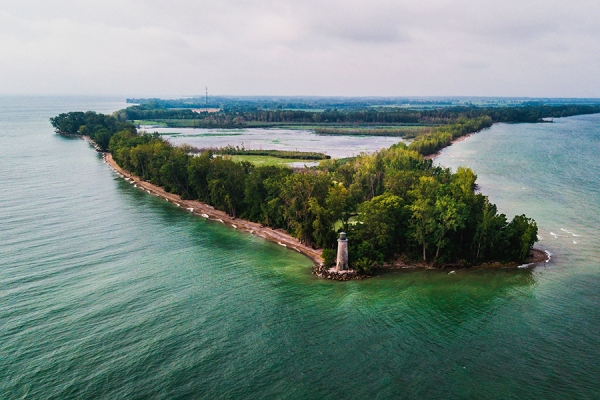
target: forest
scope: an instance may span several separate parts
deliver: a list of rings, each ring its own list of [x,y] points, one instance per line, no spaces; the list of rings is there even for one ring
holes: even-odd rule
[[[144,179],[186,199],[197,199],[238,218],[254,221],[273,228],[282,228],[307,245],[324,249],[323,256],[326,265],[334,261],[337,232],[347,231],[350,245],[350,264],[360,272],[368,275],[375,268],[402,256],[414,260],[441,265],[451,263],[476,264],[488,261],[520,262],[526,259],[530,249],[537,239],[537,224],[524,215],[515,216],[510,222],[484,195],[475,192],[476,175],[466,167],[454,172],[435,165],[424,157],[449,140],[491,125],[490,117],[464,118],[419,137],[408,146],[400,143],[374,154],[341,160],[323,160],[318,167],[294,171],[288,167],[270,166],[256,166],[247,162],[237,162],[208,150],[195,154],[186,146],[174,146],[156,134],[139,133],[130,125],[124,124],[113,117],[88,112],[62,114],[50,120],[58,132],[104,138],[110,136],[107,149],[120,166]]]
[[[76,112],[62,113],[55,117],[50,118],[51,124],[58,133],[77,136],[89,136],[98,146],[103,151],[107,151],[111,138],[116,132],[126,130],[136,134],[137,131],[134,125],[125,121],[120,121],[113,116],[89,111],[85,112]]]

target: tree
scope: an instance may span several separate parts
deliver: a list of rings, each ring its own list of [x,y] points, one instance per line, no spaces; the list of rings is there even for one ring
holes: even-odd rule
[[[361,243],[365,242],[370,243],[373,250],[382,255],[383,259],[391,259],[396,253],[400,253],[403,249],[402,239],[405,233],[406,222],[406,218],[404,210],[404,203],[402,199],[392,194],[387,193],[380,196],[375,197],[369,201],[360,204],[357,224],[350,229],[350,236],[352,240]],[[375,259],[379,264],[380,260]]]
[[[528,218],[524,215],[516,215],[506,228],[509,245],[510,246],[507,252],[509,256],[509,260],[520,261],[518,262],[525,261],[533,245],[537,239],[537,234],[538,230],[537,225],[532,219]]]
[[[300,241],[309,244],[313,243],[313,234],[314,228],[313,223],[315,219],[315,206],[311,207],[310,199],[314,198],[318,205],[322,206],[332,182],[329,176],[322,173],[316,174],[293,174],[288,176],[283,182],[280,197],[284,206],[283,211],[283,215],[289,228]]]
[[[489,202],[488,198],[484,198],[484,205],[476,225],[476,230],[473,239],[474,244],[476,248],[475,259],[478,260],[485,259],[487,254],[490,257],[494,255],[494,249],[497,245],[501,250],[507,246],[502,243],[502,237],[507,224],[506,218],[504,214],[497,215],[497,207]]]
[[[448,244],[446,234],[450,231],[455,231],[460,228],[464,228],[467,211],[464,204],[447,195],[436,198],[434,209],[433,233],[435,238],[436,252],[434,260],[438,259],[441,248]]]
[[[411,220],[412,236],[416,241],[422,245],[422,249],[423,261],[427,261],[426,251],[428,242],[436,227],[434,223],[435,213],[435,190],[438,184],[433,177],[424,177],[420,178],[419,182],[414,189],[408,193],[415,199],[408,207],[411,212]]]

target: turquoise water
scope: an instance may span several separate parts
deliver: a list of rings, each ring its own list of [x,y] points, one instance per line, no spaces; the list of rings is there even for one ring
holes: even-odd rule
[[[539,222],[542,247],[554,253],[553,262],[533,270],[460,271],[452,275],[436,271],[394,272],[358,282],[336,283],[315,279],[310,273],[311,262],[298,254],[185,212],[140,191],[113,175],[85,141],[54,136],[47,117],[73,110],[113,111],[124,106],[120,99],[70,98],[0,98],[0,399],[112,398],[598,398],[600,366],[600,262],[597,233],[600,198],[597,157],[600,137],[600,116],[574,117],[542,125],[499,125],[448,148],[438,160],[448,166],[469,165],[478,171],[481,188],[507,214],[526,212]]]

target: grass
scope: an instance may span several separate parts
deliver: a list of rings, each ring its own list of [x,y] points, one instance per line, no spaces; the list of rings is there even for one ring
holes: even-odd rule
[[[244,161],[249,162],[255,165],[264,166],[276,165],[277,166],[283,166],[292,163],[309,163],[316,162],[313,160],[291,159],[286,159],[269,156],[242,155],[235,155],[233,156],[228,156],[234,161],[239,162]]]
[[[316,160],[330,159],[330,157],[323,153],[282,150],[266,150],[246,149],[243,147],[234,147],[229,145],[215,150],[215,153],[220,154],[236,155],[259,156],[268,156],[287,159]],[[279,143],[279,140],[273,140],[272,143]]]
[[[159,121],[149,120],[133,120],[133,123],[136,125],[150,125],[163,127],[167,127],[167,124],[163,122]]]

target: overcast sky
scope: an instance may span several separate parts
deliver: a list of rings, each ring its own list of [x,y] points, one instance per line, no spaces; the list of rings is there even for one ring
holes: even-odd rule
[[[95,94],[176,97],[203,93],[206,84],[212,94],[248,95],[428,96],[520,96],[543,97],[600,97],[600,0],[320,0],[210,0],[51,0],[0,0],[0,94]]]

